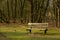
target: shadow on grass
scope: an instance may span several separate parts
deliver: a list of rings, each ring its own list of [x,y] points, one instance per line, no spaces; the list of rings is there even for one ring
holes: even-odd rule
[[[30,36],[32,37],[28,37],[16,38],[6,38],[6,40],[11,40],[9,39],[14,40],[60,40],[60,38],[55,38],[43,37],[39,36],[41,37],[34,37]],[[29,34],[30,33],[26,33],[16,32],[2,32],[4,35],[9,36],[25,36]],[[48,33],[46,34],[42,33],[36,32],[31,34],[38,35],[36,34],[41,35],[49,35],[47,36],[52,35],[60,35],[60,34],[54,33]],[[5,40],[4,37],[3,38],[4,40]],[[1,38],[1,39],[2,39],[2,38]]]
[[[60,40],[60,38],[53,38],[41,37],[36,38],[32,37],[26,37],[24,38],[11,38],[11,40]]]
[[[8,36],[22,36],[30,34],[29,32],[24,32],[26,33],[20,32],[1,32],[4,34]],[[60,33],[47,33],[45,34],[41,32],[36,32],[34,33],[30,33],[33,34],[44,35],[60,35]]]
[[[30,33],[25,32],[27,33],[19,32],[1,32],[4,34],[8,36],[23,36],[28,34]]]
[[[41,33],[35,32],[37,33],[32,33],[35,34],[46,35],[60,35],[60,33],[49,33],[43,34],[45,33]]]

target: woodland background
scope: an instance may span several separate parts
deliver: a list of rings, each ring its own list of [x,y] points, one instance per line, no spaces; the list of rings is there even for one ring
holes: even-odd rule
[[[41,23],[48,22],[50,27],[59,27],[60,25],[60,0],[0,0],[0,23],[8,23],[6,24],[13,23],[22,24],[26,24],[30,22],[35,23]]]

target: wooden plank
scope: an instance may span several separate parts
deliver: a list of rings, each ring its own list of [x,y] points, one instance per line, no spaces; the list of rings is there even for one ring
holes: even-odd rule
[[[28,26],[35,27],[48,27],[48,23],[28,23]]]

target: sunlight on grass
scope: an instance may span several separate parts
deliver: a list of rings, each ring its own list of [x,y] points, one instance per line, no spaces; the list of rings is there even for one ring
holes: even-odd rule
[[[32,34],[28,33],[28,31],[26,31],[26,27],[22,26],[24,27],[0,27],[0,32],[2,32],[5,36],[6,34],[7,38],[10,38],[12,40],[60,40],[60,29],[56,28],[58,29],[48,29],[47,34],[44,34],[44,31],[40,31],[39,29],[35,28],[32,29]]]

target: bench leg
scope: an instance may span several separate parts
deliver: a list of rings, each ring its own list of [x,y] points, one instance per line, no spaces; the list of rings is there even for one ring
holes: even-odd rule
[[[29,30],[29,33],[32,33],[32,30]]]
[[[48,30],[47,28],[44,30],[44,34],[46,34]]]
[[[27,32],[32,33],[32,30],[30,29],[26,29],[26,31],[29,31]]]
[[[48,32],[45,30],[44,33],[45,34]]]
[[[47,32],[47,30],[44,30],[44,34],[48,33]]]

